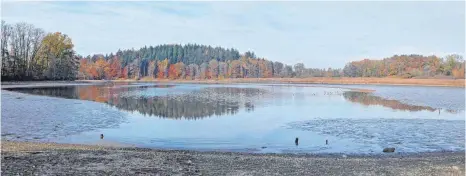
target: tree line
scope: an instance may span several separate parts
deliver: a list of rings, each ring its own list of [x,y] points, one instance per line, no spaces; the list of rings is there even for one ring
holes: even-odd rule
[[[170,64],[170,60],[166,58],[162,60],[153,59],[135,60],[128,64],[124,65],[117,55],[112,59],[107,60],[103,57],[98,58],[95,62],[87,59],[81,59],[80,62],[79,73],[78,77],[82,79],[137,79],[146,77],[156,79],[186,79],[190,80],[197,79],[215,79],[238,78],[259,78],[282,77],[293,77],[293,71],[291,66],[278,62],[273,62],[263,59],[247,57],[243,54],[239,59],[235,60],[218,61],[217,59],[213,59],[208,62],[205,62],[198,65],[197,63],[186,64],[180,61],[176,63]]]
[[[1,47],[2,61],[2,80],[62,80],[87,79],[139,79],[143,78],[154,79],[217,79],[240,78],[289,78],[294,77],[298,78],[315,77],[383,77],[392,76],[408,78],[419,77],[443,77],[464,79],[465,73],[465,63],[463,57],[459,55],[449,55],[443,58],[435,56],[411,55],[397,55],[379,60],[366,59],[347,63],[344,68],[329,68],[325,69],[313,68],[306,68],[302,62],[294,65],[289,65],[279,62],[275,62],[256,56],[254,52],[249,51],[242,53],[235,49],[229,49],[196,44],[178,45],[178,44],[151,46],[138,49],[119,50],[115,53],[90,55],[86,57],[75,55],[71,38],[64,34],[58,32],[52,33],[46,33],[41,29],[25,23],[9,24],[2,21]]]
[[[186,64],[181,61],[174,63],[167,58],[160,60],[156,58],[150,59],[140,59],[136,57],[126,64],[118,53],[110,58],[95,56],[80,59],[79,79],[138,79],[142,78],[159,79],[185,79],[189,80],[200,79],[217,79],[240,78],[290,78],[294,77],[298,78],[317,77],[382,77],[393,76],[407,78],[411,78],[415,77],[422,78],[435,77],[465,79],[465,63],[462,56],[453,54],[442,58],[435,56],[409,55],[397,55],[381,60],[372,60],[366,59],[359,61],[354,61],[349,63],[342,69],[329,69],[308,68],[302,63],[298,63],[293,66],[284,64],[280,62],[274,62],[261,58],[251,57],[252,55],[243,54],[237,59],[226,59],[222,61],[215,59],[205,62]]]
[[[436,56],[408,55],[397,55],[379,60],[372,60],[366,59],[359,61],[354,61],[349,63],[344,67],[343,72],[344,75],[350,77],[378,77],[397,76],[406,78],[419,77],[449,76],[454,78],[465,79],[465,63],[463,57],[457,54],[453,54],[442,58]]]
[[[9,24],[2,20],[1,27],[1,52],[2,60],[1,75],[2,81],[7,80],[74,80],[76,77],[78,69],[79,59],[74,53],[72,39],[66,35],[59,32],[51,33],[46,33],[45,31],[30,24],[24,23]]]

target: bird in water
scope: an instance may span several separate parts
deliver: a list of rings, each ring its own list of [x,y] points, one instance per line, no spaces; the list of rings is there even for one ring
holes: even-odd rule
[[[295,145],[298,146],[299,144],[299,140],[296,136],[295,141]]]
[[[100,136],[100,139],[103,139],[104,137],[104,135],[102,133]]]

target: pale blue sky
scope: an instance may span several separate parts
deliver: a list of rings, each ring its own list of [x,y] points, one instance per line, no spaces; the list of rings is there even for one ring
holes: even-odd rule
[[[241,52],[252,50],[259,56],[272,60],[292,64],[303,62],[308,67],[343,67],[346,62],[365,58],[378,59],[396,54],[435,54],[441,56],[452,53],[465,54],[465,2],[422,2],[418,1],[366,2],[352,2],[346,1],[332,2],[161,2],[26,2],[2,1],[2,19],[10,23],[24,21],[51,32],[58,31],[68,34],[74,42],[77,53],[83,55],[115,52],[119,49],[138,48],[151,45],[179,43],[183,44],[194,43],[232,48],[236,48]]]

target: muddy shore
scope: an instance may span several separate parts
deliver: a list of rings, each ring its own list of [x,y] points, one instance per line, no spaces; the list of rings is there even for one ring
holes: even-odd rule
[[[465,152],[422,153],[409,155],[396,153],[391,154],[364,156],[356,156],[335,154],[329,155],[315,155],[309,154],[305,155],[287,154],[256,154],[221,152],[206,152],[171,150],[146,149],[142,148],[122,148],[84,145],[20,142],[2,141],[2,175],[74,175],[78,174],[91,175],[464,175]]]

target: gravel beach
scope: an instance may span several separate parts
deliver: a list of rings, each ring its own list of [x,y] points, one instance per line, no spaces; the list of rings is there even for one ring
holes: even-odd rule
[[[366,156],[339,155],[307,155],[285,154],[256,154],[221,152],[206,152],[133,148],[122,148],[93,145],[85,145],[21,142],[2,141],[2,175],[141,175],[459,175],[465,175],[465,152],[422,153],[406,155],[394,153],[390,154]]]

